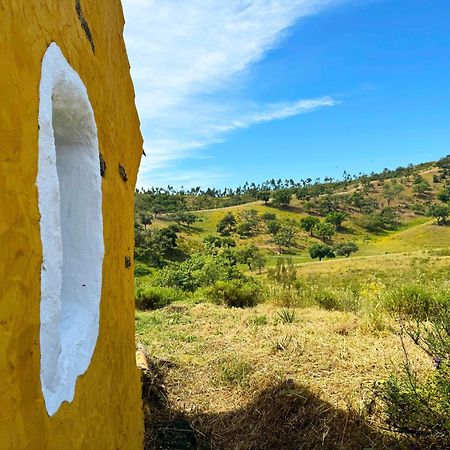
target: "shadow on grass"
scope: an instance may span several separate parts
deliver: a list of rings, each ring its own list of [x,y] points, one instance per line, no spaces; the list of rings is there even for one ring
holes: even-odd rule
[[[407,449],[414,448],[409,441],[395,438],[374,428],[360,415],[353,411],[346,411],[337,409],[305,387],[289,380],[270,386],[260,391],[253,401],[235,410],[212,414],[196,412],[195,405],[188,405],[190,412],[177,411],[171,408],[165,391],[163,375],[166,366],[152,363],[151,370],[157,371],[147,379],[147,386],[144,378],[143,392],[144,404],[146,411],[146,434],[145,449],[172,450],[206,450],[211,449],[256,450],[349,449]],[[149,379],[153,387],[148,388]]]

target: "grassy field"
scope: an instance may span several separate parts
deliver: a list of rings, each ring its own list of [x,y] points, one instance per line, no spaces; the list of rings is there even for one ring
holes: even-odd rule
[[[158,422],[183,416],[196,431],[201,448],[248,449],[361,449],[410,448],[411,442],[386,431],[376,407],[374,387],[403,366],[404,356],[399,335],[399,324],[382,310],[367,309],[363,306],[355,312],[323,309],[319,304],[287,309],[274,298],[253,308],[228,308],[205,302],[195,295],[160,310],[136,313],[136,339],[145,345],[159,374],[159,395],[164,399],[151,412]],[[401,283],[435,282],[438,286],[446,282],[450,259],[443,251],[419,251],[407,253],[386,254],[299,264],[297,268],[299,279],[308,287],[358,289],[360,296],[368,306]],[[424,374],[432,370],[431,361],[409,341],[405,341],[411,362]]]
[[[411,183],[406,183],[403,196],[392,205],[399,214],[400,222],[396,229],[370,232],[360,226],[361,213],[352,211],[332,242],[354,241],[360,249],[349,258],[341,257],[319,261],[311,260],[308,250],[312,244],[321,242],[298,227],[299,220],[307,214],[301,202],[294,199],[288,207],[278,208],[258,202],[195,213],[201,219],[190,227],[182,226],[177,240],[180,256],[206,251],[201,241],[208,235],[216,235],[216,224],[230,211],[237,217],[253,208],[260,216],[268,212],[275,213],[280,221],[289,221],[297,227],[295,241],[285,254],[280,254],[262,220],[258,233],[248,239],[232,234],[238,248],[254,245],[264,253],[266,268],[251,273],[244,264],[238,268],[261,283],[261,302],[253,308],[232,308],[212,303],[202,288],[192,293],[178,292],[180,299],[162,309],[136,312],[136,342],[144,346],[151,362],[151,376],[146,382],[148,448],[152,448],[165,423],[181,418],[194,429],[199,448],[249,450],[437,448],[419,437],[414,441],[388,430],[376,396],[378,386],[391,374],[402,370],[407,352],[411,363],[422,377],[433,372],[433,362],[410,341],[401,339],[402,324],[393,312],[400,302],[409,307],[418,301],[419,307],[434,299],[449,299],[450,226],[437,226],[435,219],[416,214],[404,204],[416,202]],[[289,288],[276,284],[268,274],[278,261],[288,256],[292,260],[297,279]],[[381,206],[386,206],[382,188],[374,181],[370,194]],[[152,228],[164,228],[172,222],[162,215],[153,220]],[[151,284],[156,268],[151,274],[136,281],[141,288]],[[421,174],[431,185],[436,169]]]

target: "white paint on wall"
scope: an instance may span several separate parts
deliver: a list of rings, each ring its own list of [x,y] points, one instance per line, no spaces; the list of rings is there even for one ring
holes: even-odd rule
[[[102,210],[102,199],[97,130],[93,112],[84,83],[67,62],[58,46],[53,42],[48,48],[43,58],[40,87],[39,122],[39,150],[37,184],[38,189],[43,260],[41,271],[40,338],[41,362],[40,377],[45,404],[49,415],[55,414],[63,401],[73,401],[77,377],[86,372],[93,354],[99,331],[99,310],[102,282],[102,268],[104,252]]]

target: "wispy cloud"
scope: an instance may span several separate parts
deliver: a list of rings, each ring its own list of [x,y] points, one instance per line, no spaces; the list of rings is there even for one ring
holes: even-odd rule
[[[202,157],[202,148],[226,139],[230,132],[259,123],[286,118],[336,104],[332,98],[328,97],[267,104],[255,104],[242,93],[251,66],[263,58],[265,54],[281,42],[289,28],[301,18],[344,0],[123,0],[126,23],[125,36],[135,85],[138,109],[140,114],[148,158],[144,159],[141,169],[140,184],[155,184],[155,173],[181,159],[191,157]]]

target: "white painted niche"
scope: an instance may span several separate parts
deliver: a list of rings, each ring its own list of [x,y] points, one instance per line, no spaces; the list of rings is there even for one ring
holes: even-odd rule
[[[93,354],[99,331],[99,310],[102,282],[102,266],[104,253],[101,182],[97,130],[93,112],[84,84],[78,75],[67,62],[58,46],[53,42],[48,48],[43,58],[39,96],[39,148],[37,181],[43,261],[41,271],[40,336],[41,364],[40,377],[45,404],[49,415],[55,414],[63,401],[73,401],[77,377],[86,372]]]

